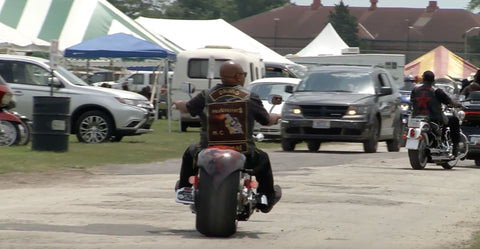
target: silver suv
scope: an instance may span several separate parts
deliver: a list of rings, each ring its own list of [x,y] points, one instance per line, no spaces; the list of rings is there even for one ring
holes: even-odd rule
[[[96,143],[108,141],[119,141],[125,136],[138,135],[152,131],[150,127],[154,120],[154,109],[147,99],[142,95],[126,91],[90,86],[63,67],[59,67],[53,71],[53,79],[48,60],[35,57],[8,55],[0,55],[0,75],[9,83],[17,102],[16,111],[32,119],[33,101],[33,96],[50,96],[51,89],[53,89],[53,96],[64,97],[70,97],[71,133],[76,135],[79,142]]]

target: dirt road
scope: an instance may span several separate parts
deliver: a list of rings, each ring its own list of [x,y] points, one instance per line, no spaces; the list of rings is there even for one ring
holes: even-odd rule
[[[9,174],[0,176],[0,248],[30,249],[45,248],[113,248],[117,249],[144,248],[316,248],[360,249],[413,248],[461,248],[470,239],[472,232],[480,230],[480,168],[474,166],[473,161],[465,161],[451,171],[442,170],[439,166],[429,165],[427,170],[417,171],[410,170],[406,152],[386,153],[383,146],[380,153],[372,154],[361,153],[361,146],[356,144],[334,144],[322,147],[322,151],[318,153],[299,152],[295,153],[270,152],[277,183],[283,187],[284,197],[269,214],[255,213],[249,222],[240,222],[237,234],[227,239],[206,238],[195,231],[194,215],[190,213],[188,207],[174,202],[173,186],[177,178],[179,160],[172,160],[162,163],[123,166],[113,165],[85,170],[72,170],[39,174]]]

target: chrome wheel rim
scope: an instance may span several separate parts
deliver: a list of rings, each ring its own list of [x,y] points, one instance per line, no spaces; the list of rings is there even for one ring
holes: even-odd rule
[[[109,127],[107,121],[103,118],[99,116],[88,116],[80,122],[79,132],[83,140],[88,143],[100,143],[105,141],[109,132]]]
[[[17,131],[12,123],[7,121],[0,121],[0,146],[9,146],[13,145],[16,140],[17,136],[18,136]]]

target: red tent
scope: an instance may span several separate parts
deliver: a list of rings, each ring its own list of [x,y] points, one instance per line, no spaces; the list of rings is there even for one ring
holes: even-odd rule
[[[463,59],[459,56],[450,51],[443,46],[439,46],[411,62],[405,66],[404,72],[405,76],[409,75],[416,76],[421,76],[424,71],[429,70],[435,73],[436,78],[448,78],[448,76],[459,78],[466,78],[477,71],[477,67],[469,62]]]

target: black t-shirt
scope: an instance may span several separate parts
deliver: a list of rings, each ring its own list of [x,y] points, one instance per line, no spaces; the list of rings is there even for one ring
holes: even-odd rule
[[[248,129],[250,133],[249,136],[251,137],[253,133],[254,121],[256,121],[262,125],[267,125],[269,122],[269,114],[264,107],[262,102],[257,94],[250,92],[250,97],[247,103],[248,113]],[[202,121],[202,127],[201,140],[202,146],[206,145],[206,120],[207,118],[205,114],[206,100],[206,94],[208,90],[204,90],[197,95],[185,104],[191,116],[199,116]],[[213,88],[225,87],[223,88],[228,88],[232,86],[229,86],[219,84]],[[243,90],[248,91],[244,87]]]
[[[413,110],[412,116],[416,116],[423,115],[428,116],[434,121],[441,122],[445,122],[445,120],[441,104],[448,104],[451,102],[451,98],[441,89],[437,88],[427,87],[424,85],[422,85],[413,89],[411,95],[411,99]]]

